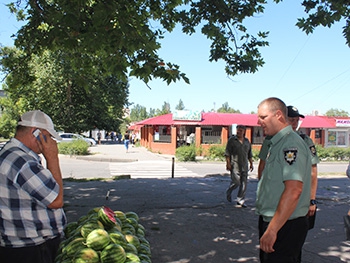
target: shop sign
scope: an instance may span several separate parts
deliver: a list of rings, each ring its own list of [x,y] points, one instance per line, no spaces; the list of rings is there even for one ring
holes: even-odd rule
[[[350,119],[336,119],[336,126],[339,127],[350,127]]]
[[[181,110],[177,110],[173,112],[172,117],[173,120],[182,120],[197,121],[201,121],[202,119],[201,112],[199,111]]]

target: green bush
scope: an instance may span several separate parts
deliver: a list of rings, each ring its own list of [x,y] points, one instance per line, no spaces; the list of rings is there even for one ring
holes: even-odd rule
[[[207,157],[208,160],[223,161],[225,161],[225,150],[226,146],[222,145],[213,145],[208,148]]]
[[[316,145],[317,154],[320,160],[334,161],[338,161],[349,160],[350,156],[350,148],[331,147],[325,148],[320,145]]]
[[[185,161],[183,162],[190,161],[195,161],[196,159],[196,150],[197,152],[195,145],[190,145],[188,146],[182,146],[177,148],[176,151],[175,155],[178,160],[181,161]]]
[[[89,144],[83,140],[75,140],[71,142],[62,142],[58,143],[58,149],[60,154],[71,155],[87,155],[89,154],[88,150],[89,146]]]
[[[259,156],[260,150],[253,148],[252,149],[253,161],[258,161],[259,160]]]

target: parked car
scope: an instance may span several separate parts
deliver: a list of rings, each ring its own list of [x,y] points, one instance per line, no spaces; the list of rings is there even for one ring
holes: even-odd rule
[[[63,133],[59,135],[61,136],[63,142],[69,142],[75,140],[83,140],[87,142],[90,146],[93,146],[97,144],[95,140],[92,138],[85,137],[79,134],[69,133]]]
[[[349,162],[346,172],[346,174],[350,180],[350,162]]]

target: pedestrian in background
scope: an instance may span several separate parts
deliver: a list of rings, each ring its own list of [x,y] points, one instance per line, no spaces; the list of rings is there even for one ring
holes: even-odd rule
[[[128,151],[130,140],[130,136],[128,132],[126,132],[124,136],[124,143],[126,150],[127,153]]]
[[[294,263],[298,261],[299,254],[305,241],[308,229],[308,221],[307,216],[310,204],[311,186],[311,158],[309,150],[307,146],[299,135],[293,131],[287,119],[287,108],[284,102],[277,98],[269,98],[262,101],[258,107],[258,121],[266,135],[272,136],[270,145],[261,178],[258,184],[256,204],[256,212],[259,216],[260,259],[262,263],[283,262]]]
[[[60,136],[55,131],[51,118],[43,112],[36,110],[23,114],[17,126],[14,138],[9,140],[0,152],[0,263],[8,263],[21,262],[30,263],[50,263],[54,261],[61,239],[66,222],[66,218],[63,209],[63,183],[59,163],[57,143],[53,138],[60,140]],[[46,160],[46,168],[42,165],[39,154],[43,155]]]
[[[226,192],[227,201],[232,202],[232,191],[239,187],[237,198],[237,205],[243,207],[243,208],[247,207],[245,203],[245,198],[247,187],[248,170],[253,172],[253,165],[252,156],[251,145],[249,141],[245,136],[246,127],[243,125],[237,125],[236,130],[236,135],[230,137],[227,143],[225,152],[226,164],[226,170],[230,171],[231,181],[230,185]],[[248,166],[248,160],[249,162],[249,169]]]

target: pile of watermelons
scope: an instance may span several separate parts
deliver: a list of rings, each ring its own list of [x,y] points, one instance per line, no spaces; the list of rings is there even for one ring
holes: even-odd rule
[[[66,263],[70,262],[75,263],[108,263],[112,262],[117,263],[151,263],[151,254],[150,245],[145,236],[145,228],[140,224],[138,215],[134,212],[129,212],[115,211],[105,206],[90,210],[87,215],[80,217],[78,221],[69,223],[64,230],[65,234],[65,240],[61,242],[60,249],[55,261],[57,263]]]

